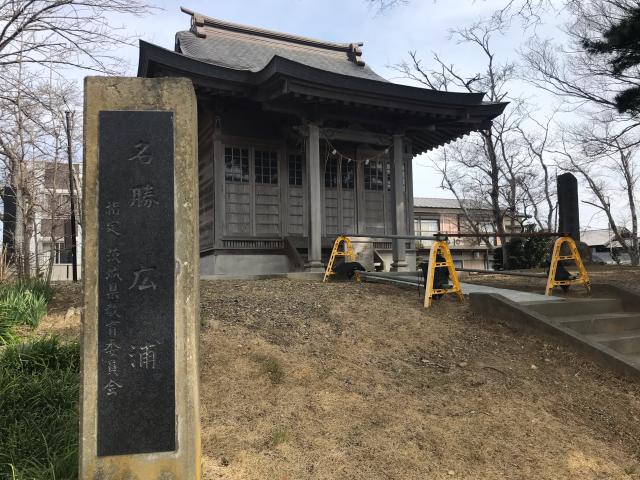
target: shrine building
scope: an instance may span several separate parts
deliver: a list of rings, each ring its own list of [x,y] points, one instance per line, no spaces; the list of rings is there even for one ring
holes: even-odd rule
[[[392,83],[379,76],[364,63],[361,43],[334,43],[222,21],[183,9],[191,18],[191,29],[176,33],[173,51],[141,40],[138,75],[142,77],[188,77],[193,81],[198,103],[198,128],[201,274],[263,274],[322,269],[337,234],[366,234],[372,241],[367,255],[385,270],[415,270],[414,241],[375,238],[380,234],[414,234],[412,160],[415,156],[455,140],[471,132],[488,128],[493,118],[501,114],[507,104],[484,102],[482,93],[446,92]]]

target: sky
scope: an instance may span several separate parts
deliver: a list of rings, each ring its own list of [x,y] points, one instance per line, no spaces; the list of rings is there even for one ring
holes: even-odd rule
[[[214,18],[336,42],[364,42],[363,58],[377,73],[394,82],[409,84],[413,83],[399,75],[391,66],[408,58],[408,51],[417,51],[427,64],[435,52],[467,73],[474,73],[484,68],[482,56],[467,45],[460,45],[450,39],[449,30],[454,27],[464,26],[489,15],[497,8],[505,4],[505,0],[416,0],[381,13],[362,0],[225,0],[194,1],[150,0],[159,9],[154,14],[143,18],[113,17],[113,25],[123,27],[128,34],[169,49],[173,49],[175,32],[189,29],[190,17],[179,10],[182,6]],[[432,168],[426,155],[414,158],[414,196],[452,197],[451,193],[440,188],[441,178]],[[498,58],[517,58],[517,49],[527,34],[517,22],[504,37],[496,39],[495,48]],[[541,117],[552,108],[553,99],[522,82],[513,84],[513,95],[524,94],[534,102],[535,109]],[[594,209],[583,204],[581,213],[582,227],[606,227],[606,220]],[[562,34],[557,28],[562,16],[552,12],[537,32],[540,36],[557,37]],[[118,53],[129,60],[128,74],[135,75],[137,70],[138,47],[124,48]]]

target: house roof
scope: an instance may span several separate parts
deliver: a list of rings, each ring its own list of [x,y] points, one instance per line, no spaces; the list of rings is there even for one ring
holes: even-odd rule
[[[590,246],[608,245],[611,240],[613,240],[613,233],[608,229],[597,229],[593,230],[588,230],[580,232],[580,240]]]
[[[414,197],[414,207],[424,208],[445,209],[462,209],[460,202],[456,199],[429,197]],[[474,202],[467,200],[462,200],[467,208],[472,208],[478,210],[489,210],[489,208],[479,208]]]
[[[342,43],[332,43],[223,21],[202,15],[183,8],[182,11],[192,16],[192,30],[177,32],[176,37],[176,51],[185,55],[211,64],[234,69],[258,72],[265,68],[275,55],[312,67],[339,74],[382,81],[387,81],[369,68],[362,59],[362,42]]]
[[[581,232],[580,235],[581,242],[585,243],[589,246],[600,246],[618,248],[622,246],[615,238],[613,231],[609,229],[594,229],[592,230],[586,230]],[[620,232],[623,238],[631,238],[631,233],[627,228],[621,227]]]
[[[484,93],[447,92],[391,83],[376,74],[363,63],[360,43],[332,43],[221,21],[184,9],[191,17],[191,30],[177,33],[174,52],[140,40],[138,75],[144,77],[179,76],[191,78],[199,95],[222,97],[245,98],[262,104],[264,109],[289,114],[308,121],[310,116],[359,124],[364,122],[376,128],[403,132],[410,141],[414,155],[427,151],[483,128],[489,128],[491,120],[502,113],[507,104],[483,102]]]

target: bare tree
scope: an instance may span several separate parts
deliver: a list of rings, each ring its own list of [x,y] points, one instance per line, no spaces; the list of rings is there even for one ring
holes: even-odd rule
[[[585,46],[585,42],[595,39],[608,26],[618,21],[635,1],[627,0],[567,0],[567,9],[572,19],[563,29],[567,39],[566,45],[558,44],[551,39],[546,39],[535,36],[529,40],[522,53],[525,68],[522,75],[523,79],[543,90],[558,96],[568,106],[579,113],[602,115],[614,112],[616,121],[621,122],[618,133],[622,135],[640,125],[640,120],[631,113],[618,113],[616,107],[616,95],[628,88],[640,86],[640,68],[636,66],[617,75],[613,75],[606,56],[594,55],[590,54]]]
[[[535,25],[541,23],[541,17],[544,12],[550,9],[554,8],[554,0],[503,0],[503,6],[494,11],[493,17],[496,21],[504,23],[518,18],[524,26]],[[364,0],[369,4],[376,8],[378,12],[383,12],[392,8],[408,4],[413,0]],[[469,4],[487,1],[485,0],[468,0]],[[439,0],[433,0],[434,5]]]
[[[115,27],[108,16],[113,14],[144,15],[150,12],[150,7],[141,0],[0,0],[0,66],[14,65],[19,63],[45,65],[50,68],[58,66],[72,66],[107,73],[116,73],[121,70],[122,60],[115,52],[123,45],[130,44],[133,39],[123,32],[123,27]]]
[[[38,197],[38,190],[42,187],[43,163],[58,161],[59,123],[56,117],[64,113],[61,89],[57,88],[55,106],[50,102],[53,92],[50,81],[47,89],[36,79],[44,77],[43,72],[51,72],[66,67],[75,67],[110,74],[121,72],[125,63],[118,55],[118,48],[132,43],[135,38],[125,34],[122,27],[114,26],[114,18],[121,14],[140,16],[149,13],[153,8],[141,0],[0,0],[0,82],[3,87],[0,91],[0,156],[5,182],[15,191],[16,217],[15,239],[17,272],[22,276],[31,274],[30,245],[33,240],[38,247],[36,211],[54,211],[59,208],[49,199],[45,201]],[[36,259],[36,271],[41,263]]]
[[[530,174],[530,178],[540,180],[531,182],[523,182],[522,187],[531,205],[533,219],[541,230],[552,232],[557,229],[554,221],[556,208],[555,197],[555,185],[549,171],[552,161],[549,157],[553,146],[552,123],[556,113],[548,117],[544,123],[530,115],[528,119],[529,125],[525,128],[519,125],[517,129],[526,148],[527,154],[533,163],[541,167]],[[546,203],[546,208],[542,209],[540,205]],[[534,127],[530,128],[532,122]]]
[[[452,36],[457,42],[475,47],[485,58],[485,70],[479,73],[465,74],[435,54],[433,58],[435,68],[426,67],[415,52],[410,52],[410,60],[394,66],[403,76],[419,82],[432,89],[441,90],[461,89],[470,92],[484,92],[490,102],[511,101],[504,114],[493,121],[492,126],[444,148],[434,160],[436,167],[443,175],[443,186],[449,190],[460,200],[470,196],[492,211],[492,222],[503,247],[509,235],[505,225],[509,223],[509,232],[516,224],[522,227],[527,215],[522,214],[531,208],[530,199],[524,187],[530,184],[535,171],[532,158],[528,155],[520,136],[527,113],[526,103],[521,98],[508,98],[508,86],[516,77],[516,65],[512,62],[499,62],[492,47],[492,42],[496,36],[500,36],[506,27],[505,22],[494,15],[487,21],[478,22],[469,27],[453,31]],[[477,223],[477,219],[465,212],[466,219],[471,226]]]
[[[606,55],[591,55],[587,48],[588,43],[596,40],[612,25],[617,23],[632,9],[637,7],[637,2],[630,0],[566,0],[566,7],[571,19],[563,28],[567,41],[560,45],[553,40],[533,37],[522,52],[524,66],[522,79],[556,96],[560,101],[564,111],[569,112],[573,125],[562,125],[561,143],[555,147],[559,168],[579,174],[593,198],[589,203],[604,213],[617,241],[629,256],[633,265],[638,265],[636,201],[636,150],[640,145],[640,119],[632,112],[619,113],[615,97],[623,90],[640,86],[640,69],[637,65],[617,74],[613,74]],[[530,150],[535,154],[536,148],[531,141]],[[624,222],[630,223],[630,230],[626,229]]]
[[[453,194],[463,212],[465,230],[469,230],[477,235],[477,245],[484,243],[487,248],[491,249],[495,247],[489,237],[482,235],[490,232],[486,225],[491,224],[491,230],[495,230],[494,223],[491,216],[487,217],[486,212],[487,202],[483,194],[478,195],[478,187],[483,182],[475,183],[476,177],[465,177],[456,167],[459,163],[456,158],[463,154],[459,149],[452,147],[443,148],[437,161],[433,161],[433,168],[442,175],[441,186]],[[464,185],[470,185],[471,188],[460,188]],[[450,163],[454,163],[454,167],[449,168]]]
[[[68,209],[59,193],[61,181],[66,186],[65,175],[68,169],[57,166],[64,158],[64,111],[76,107],[80,91],[74,83],[61,81],[35,82],[31,76],[29,80],[22,79],[24,64],[13,68],[17,81],[10,83],[16,87],[7,89],[0,94],[0,155],[4,184],[10,186],[15,193],[16,213],[16,225],[14,237],[16,273],[21,277],[30,276],[35,266],[35,273],[40,274],[41,261],[39,247],[42,235],[46,234],[55,243],[63,233],[55,227],[63,216],[63,209]],[[52,185],[48,184],[56,170],[60,170],[59,179]],[[48,227],[43,229],[41,223],[44,217],[48,217]],[[79,136],[75,137],[75,144],[79,145]]]
[[[18,65],[13,71],[16,77],[15,88],[7,88],[0,95],[0,159],[4,168],[5,184],[12,186],[15,195],[16,213],[14,238],[16,271],[19,276],[28,276],[30,272],[30,261],[29,257],[32,228],[35,211],[35,192],[37,177],[33,161],[37,154],[38,145],[41,139],[42,131],[39,127],[39,122],[42,116],[42,109],[40,104],[30,93],[34,87],[32,81],[26,80],[23,65]]]
[[[66,112],[75,110],[80,97],[79,90],[74,82],[55,81],[50,80],[48,84],[43,84],[39,90],[38,95],[46,109],[46,120],[43,124],[46,135],[40,151],[42,160],[41,164],[44,171],[40,185],[40,194],[39,212],[47,229],[41,229],[42,236],[39,240],[46,241],[48,248],[44,253],[48,255],[47,264],[47,280],[51,280],[53,269],[57,255],[69,256],[67,251],[58,249],[59,242],[64,239],[66,249],[67,232],[64,227],[70,220],[69,171],[67,163],[67,132],[65,120]],[[71,139],[72,144],[78,148],[81,139],[76,128],[75,135]],[[79,192],[75,185],[74,191]]]
[[[558,165],[562,170],[574,172],[581,176],[593,197],[592,201],[586,202],[604,212],[616,240],[620,244],[623,251],[629,255],[632,266],[640,265],[640,254],[638,236],[637,200],[636,194],[639,177],[638,166],[638,144],[630,134],[620,135],[616,128],[616,122],[612,115],[604,118],[592,119],[583,125],[568,127],[562,135],[559,149],[554,151],[558,158]],[[611,199],[622,196],[625,200],[612,204]],[[629,229],[625,224],[627,220],[631,224]],[[621,206],[626,204],[626,209]]]

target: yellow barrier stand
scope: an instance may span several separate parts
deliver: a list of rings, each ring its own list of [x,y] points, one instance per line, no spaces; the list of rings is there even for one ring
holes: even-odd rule
[[[551,295],[553,288],[557,286],[577,284],[583,284],[589,294],[591,284],[588,274],[585,268],[574,240],[570,237],[560,237],[555,241],[549,272],[546,290],[546,296]],[[578,268],[579,274],[577,278],[568,280],[555,280],[558,263],[558,261],[573,260]],[[566,243],[571,251],[570,255],[560,255],[562,245]]]
[[[425,308],[430,308],[432,304],[432,299],[433,295],[441,295],[455,293],[458,297],[460,301],[463,301],[463,294],[448,245],[446,241],[436,241],[431,248],[427,274],[427,283],[425,292],[424,305]],[[452,281],[453,287],[449,289],[433,289],[435,268],[448,268],[450,280]],[[437,255],[440,250],[446,262],[436,262]]]
[[[328,280],[330,276],[335,274],[333,268],[336,257],[345,257],[345,261],[349,261],[354,262],[356,259],[350,239],[345,236],[339,236],[335,241],[333,247],[329,261],[328,261],[323,279],[323,284]],[[360,282],[361,278],[359,272],[355,270],[354,275],[356,282]]]

